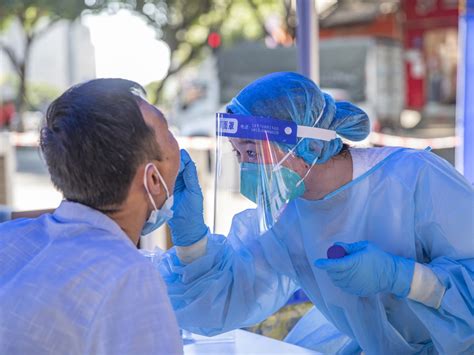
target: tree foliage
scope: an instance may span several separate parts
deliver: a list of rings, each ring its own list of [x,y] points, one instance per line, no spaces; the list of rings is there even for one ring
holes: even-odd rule
[[[122,8],[128,8],[146,20],[149,25],[155,29],[158,38],[163,40],[170,47],[171,65],[168,72],[163,80],[154,86],[154,98],[155,103],[161,99],[161,94],[167,79],[179,72],[184,68],[204,57],[210,50],[207,44],[208,34],[213,31],[220,33],[224,44],[241,39],[258,39],[268,35],[265,25],[265,18],[270,15],[285,16],[287,3],[291,5],[291,0],[280,1],[276,0],[176,0],[125,0],[120,3]]]
[[[30,52],[32,44],[45,33],[56,23],[62,19],[73,20],[80,16],[83,10],[88,8],[82,0],[2,0],[0,3],[0,31],[4,30],[16,20],[20,26],[22,31],[22,37],[21,50],[19,51],[4,41],[0,41],[0,50],[4,52],[10,61],[18,77],[19,81],[17,97],[17,108],[19,112],[19,120],[16,127],[21,131],[23,125],[21,119],[21,115],[24,110],[28,97],[26,82]]]
[[[155,103],[161,99],[161,94],[168,79],[186,67],[198,61],[209,53],[207,39],[210,31],[221,33],[224,45],[243,39],[259,39],[269,35],[265,22],[267,18],[277,16],[287,25],[287,32],[292,33],[291,23],[294,0],[21,0],[3,0],[0,4],[0,31],[6,28],[14,21],[18,21],[22,28],[24,40],[21,53],[17,53],[12,47],[0,40],[0,49],[8,56],[19,78],[19,91],[17,105],[21,113],[25,105],[28,95],[26,91],[26,80],[28,61],[32,43],[39,38],[57,22],[62,19],[73,20],[80,16],[86,9],[90,12],[100,12],[104,10],[111,13],[124,9],[128,9],[145,20],[156,32],[157,38],[163,40],[170,47],[171,65],[165,78],[154,86]]]

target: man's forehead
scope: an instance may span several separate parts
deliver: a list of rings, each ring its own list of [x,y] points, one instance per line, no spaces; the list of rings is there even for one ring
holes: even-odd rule
[[[144,100],[140,100],[139,106],[143,113],[148,116],[151,115],[159,117],[160,120],[165,121],[166,121],[164,114],[155,106],[151,104]]]
[[[166,119],[164,113],[155,106],[150,104],[152,110],[159,116],[161,117],[159,118]]]

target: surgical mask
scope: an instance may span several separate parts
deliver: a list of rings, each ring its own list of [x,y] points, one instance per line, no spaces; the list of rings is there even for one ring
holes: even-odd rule
[[[154,208],[146,222],[142,230],[141,235],[146,235],[152,232],[157,229],[173,217],[173,213],[172,209],[173,203],[173,195],[170,195],[169,190],[163,178],[154,164],[150,163],[145,167],[144,180],[144,185],[151,203]],[[147,172],[150,165],[154,168],[166,192],[167,199],[161,208],[162,209],[158,209],[153,199],[148,187],[147,180]]]
[[[276,169],[271,165],[263,165],[252,163],[247,163],[243,162],[240,170],[241,174],[240,191],[242,195],[257,204],[257,196],[260,194],[268,195],[269,198],[277,198],[282,201],[288,202],[297,198],[304,194],[305,190],[305,185],[303,180],[297,173],[290,169],[281,165]],[[260,174],[268,175],[266,181],[270,181],[267,188],[263,187],[260,183],[261,179]]]

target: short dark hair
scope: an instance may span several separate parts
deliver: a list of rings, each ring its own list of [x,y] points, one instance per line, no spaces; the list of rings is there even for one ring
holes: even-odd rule
[[[137,83],[122,79],[96,79],[72,87],[55,100],[48,108],[44,124],[41,130],[40,145],[42,153],[46,161],[52,182],[63,194],[66,199],[84,204],[99,210],[111,211],[125,201],[132,181],[140,164],[151,159],[161,160],[159,148],[154,137],[154,130],[146,124],[139,108],[140,96],[145,94],[145,90]]]

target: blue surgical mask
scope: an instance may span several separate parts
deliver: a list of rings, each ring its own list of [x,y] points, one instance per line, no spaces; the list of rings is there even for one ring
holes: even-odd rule
[[[173,195],[169,195],[169,190],[164,180],[155,165],[150,163],[145,167],[144,180],[144,185],[151,203],[154,208],[146,222],[142,230],[141,235],[146,235],[152,232],[157,229],[173,217],[173,213],[172,209],[173,203]],[[147,179],[147,172],[150,166],[154,168],[166,192],[167,199],[163,205],[160,209],[157,208],[155,203],[148,188]]]
[[[241,163],[240,174],[241,172],[240,190],[241,194],[257,204],[257,197],[259,193],[269,199],[273,200],[277,199],[283,203],[286,203],[299,197],[305,193],[305,185],[303,180],[297,173],[290,169],[281,165],[276,169],[271,165],[263,165],[252,163],[244,163]]]

